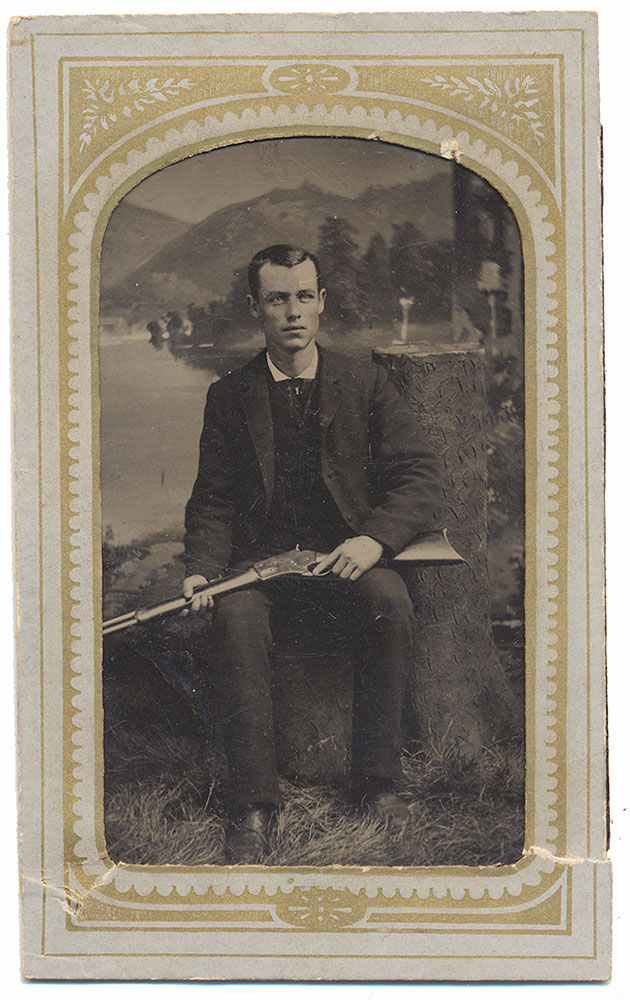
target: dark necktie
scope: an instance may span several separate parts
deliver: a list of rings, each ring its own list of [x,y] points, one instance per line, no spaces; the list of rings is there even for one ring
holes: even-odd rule
[[[296,407],[301,415],[304,413],[309,391],[313,381],[301,378],[289,378],[278,382],[278,386],[288,399],[292,406]]]
[[[295,395],[302,395],[310,383],[309,381],[299,377],[289,378],[283,381],[283,385],[287,386]]]

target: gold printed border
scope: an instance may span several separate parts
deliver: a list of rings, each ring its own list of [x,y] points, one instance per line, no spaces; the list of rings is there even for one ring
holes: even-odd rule
[[[448,89],[432,94],[430,113],[421,97],[400,102],[401,66],[379,77],[380,94],[359,92],[359,57],[349,59],[270,61],[260,77],[265,93],[243,99],[235,95],[194,101],[202,90],[202,66],[179,79],[197,80],[200,90],[171,87],[173,106],[159,114],[163,101],[158,98],[146,105],[152,121],[138,131],[129,102],[130,92],[151,94],[165,84],[163,62],[126,70],[121,59],[115,70],[92,59],[89,80],[106,79],[116,120],[98,131],[80,154],[95,157],[77,174],[69,171],[86,127],[84,69],[60,63],[60,82],[74,81],[75,91],[62,93],[60,110],[70,114],[61,142],[60,227],[67,252],[60,262],[60,349],[63,511],[62,526],[65,692],[64,852],[67,866],[68,926],[90,929],[119,926],[124,914],[139,928],[164,930],[166,920],[183,929],[187,921],[220,924],[229,906],[228,929],[275,929],[295,925],[296,930],[397,927],[441,922],[438,911],[466,919],[467,929],[488,927],[487,900],[495,902],[495,913],[522,928],[565,927],[570,883],[568,865],[556,862],[565,844],[566,578],[566,359],[564,345],[554,331],[565,329],[564,279],[565,253],[558,196],[542,165],[537,168],[529,151],[492,129],[477,101],[467,101],[466,115],[451,106],[455,95]],[[103,231],[114,206],[131,187],[160,167],[194,153],[233,143],[287,135],[338,135],[380,139],[437,154],[445,147],[455,148],[463,163],[491,182],[512,206],[520,226],[525,260],[526,447],[528,475],[526,529],[527,813],[526,854],[520,864],[506,868],[368,869],[161,868],[113,866],[105,853],[102,807],[102,723],[100,701],[100,533],[98,467],[98,258]],[[463,81],[478,77],[478,62],[459,69]],[[545,129],[560,112],[546,102]],[[92,510],[91,532],[80,517],[85,507]],[[91,408],[79,389],[91,385]],[[252,85],[251,66],[241,87]],[[524,72],[516,60],[513,73]]]
[[[317,59],[216,62],[203,58],[184,60],[86,60],[68,57],[60,60],[61,83],[68,95],[67,125],[64,136],[65,204],[76,194],[90,172],[100,165],[107,152],[149,132],[156,121],[174,120],[183,111],[188,117],[192,108],[207,109],[241,98],[241,105],[276,104],[278,96],[296,98],[310,109],[323,102],[330,109],[332,98],[396,98],[398,108],[406,104],[433,114],[449,110],[452,118],[469,123],[509,146],[536,169],[559,201],[558,179],[561,172],[564,57],[558,55],[533,58],[499,57],[455,62],[453,58],[408,60],[394,65],[353,57],[328,63]]]
[[[372,898],[364,889],[355,894],[343,889],[299,886],[274,893],[247,893],[237,896],[228,891],[222,895],[207,893],[202,903],[193,904],[180,898],[164,900],[154,893],[150,899],[139,898],[132,892],[127,899],[120,894],[113,900],[96,888],[81,901],[70,906],[67,922],[67,930],[147,930],[157,923],[176,931],[198,930],[202,924],[221,931],[247,930],[261,924],[265,931],[303,930],[313,932],[347,931],[415,933],[419,930],[435,933],[451,932],[455,922],[466,934],[485,933],[490,929],[503,933],[522,932],[569,935],[571,931],[571,869],[558,864],[536,889],[520,893],[517,900],[483,898],[473,901],[437,896],[431,891],[426,899],[414,894],[406,898],[399,891],[385,901],[380,894]]]

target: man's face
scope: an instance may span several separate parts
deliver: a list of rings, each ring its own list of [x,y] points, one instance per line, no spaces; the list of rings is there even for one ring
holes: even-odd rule
[[[326,290],[318,289],[317,274],[312,260],[306,260],[301,263],[290,267],[265,262],[259,272],[259,291],[257,300],[248,295],[248,301],[252,314],[261,322],[268,348],[275,349],[280,354],[293,353],[305,349],[311,342],[319,329],[319,317],[324,308]]]

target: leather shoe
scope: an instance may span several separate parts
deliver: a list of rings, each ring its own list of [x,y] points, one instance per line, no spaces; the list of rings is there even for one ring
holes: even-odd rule
[[[233,863],[252,864],[260,862],[269,851],[269,837],[276,814],[275,808],[271,806],[260,805],[246,808],[237,819],[233,821],[228,829],[226,839],[226,847],[229,860]]]
[[[362,801],[362,805],[371,817],[379,821],[392,830],[401,830],[410,819],[411,814],[407,805],[399,795],[392,791],[384,791],[374,794],[365,796]]]

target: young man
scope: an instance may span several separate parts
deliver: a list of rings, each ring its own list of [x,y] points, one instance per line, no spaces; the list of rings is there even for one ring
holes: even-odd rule
[[[260,251],[250,263],[248,304],[266,336],[266,349],[244,367],[210,386],[201,438],[198,476],[186,512],[186,597],[207,580],[297,546],[327,553],[313,570],[322,580],[272,580],[221,596],[213,609],[212,688],[220,712],[230,776],[233,819],[228,832],[227,848],[233,861],[260,861],[268,846],[268,833],[280,804],[269,677],[270,615],[274,606],[309,587],[317,604],[328,603],[357,633],[357,667],[353,708],[352,787],[354,800],[388,824],[400,826],[408,817],[407,806],[394,790],[400,774],[400,724],[407,672],[412,652],[412,605],[402,577],[385,563],[422,531],[434,527],[433,514],[442,494],[437,470],[417,423],[380,367],[319,348],[315,340],[326,299],[315,256],[300,248],[280,244]],[[192,612],[211,609],[211,600],[195,598]]]

